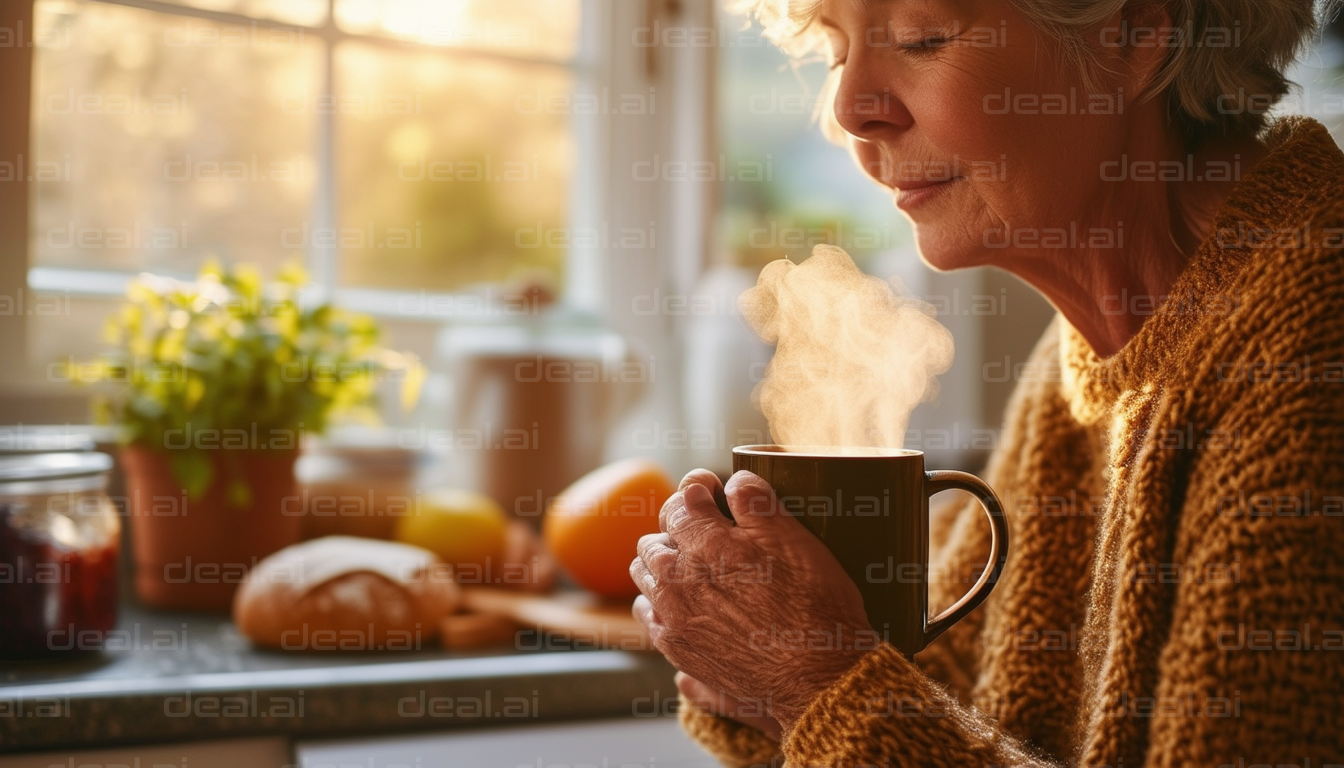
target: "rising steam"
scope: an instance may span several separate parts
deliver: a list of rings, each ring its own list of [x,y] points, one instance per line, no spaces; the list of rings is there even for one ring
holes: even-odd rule
[[[954,342],[949,331],[934,319],[930,306],[909,297],[897,295],[886,281],[862,273],[843,249],[819,244],[801,265],[782,259],[765,266],[756,285],[738,299],[743,315],[765,341],[777,347],[766,377],[752,396],[768,419],[773,439],[779,444],[840,447],[901,447],[911,411],[920,403],[937,395],[937,377],[951,366]]]

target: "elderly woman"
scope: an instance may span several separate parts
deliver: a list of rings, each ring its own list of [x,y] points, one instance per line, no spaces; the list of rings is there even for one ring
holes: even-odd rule
[[[1344,264],[1344,157],[1322,124],[1298,115],[1271,119],[1265,112],[1288,91],[1284,71],[1318,25],[1309,0],[777,0],[759,6],[762,21],[793,49],[824,49],[833,67],[833,119],[863,170],[895,193],[895,203],[914,224],[921,256],[937,269],[995,265],[1030,281],[1059,311],[1027,370],[1046,373],[1020,383],[987,477],[1006,502],[1014,545],[1003,578],[988,601],[914,659],[873,642],[857,588],[823,546],[777,506],[761,478],[738,472],[722,489],[712,473],[693,471],[662,510],[663,534],[645,537],[631,570],[643,593],[633,608],[679,673],[683,725],[725,764],[855,765],[1318,765],[1344,762]],[[934,521],[931,604],[955,600],[986,563],[990,527],[969,503]],[[722,562],[759,575],[770,557],[772,578],[734,578]],[[721,517],[713,497],[723,492],[737,524]],[[975,174],[976,164],[1003,162],[1005,173]]]

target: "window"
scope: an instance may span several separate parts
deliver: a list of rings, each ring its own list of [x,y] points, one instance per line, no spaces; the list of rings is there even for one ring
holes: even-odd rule
[[[189,277],[208,258],[270,266],[302,258],[326,288],[450,292],[527,273],[559,285],[566,269],[567,238],[552,235],[568,227],[578,153],[572,96],[592,67],[579,48],[584,13],[580,0],[184,0],[35,0],[33,30],[34,54],[30,281],[35,288],[118,292],[127,275],[144,270]]]
[[[705,262],[717,183],[674,173],[711,161],[713,51],[687,32],[714,27],[713,0],[24,0],[0,3],[0,72],[32,68],[31,77],[0,79],[0,98],[12,120],[0,122],[0,183],[0,196],[15,202],[0,209],[0,252],[0,297],[12,309],[40,300],[58,312],[14,313],[0,322],[0,340],[20,361],[0,371],[0,422],[83,422],[88,393],[50,384],[50,365],[92,356],[104,347],[96,329],[117,307],[127,279],[140,270],[190,277],[206,258],[257,263],[265,270],[292,259],[305,259],[320,291],[341,306],[379,315],[387,343],[433,362],[440,325],[475,318],[486,306],[472,289],[527,274],[557,284],[566,310],[596,318],[670,373],[680,357],[676,325],[667,317],[638,311],[646,297],[686,294]],[[611,441],[613,456],[631,450],[630,432],[647,421],[675,429],[680,408],[678,376],[663,372]],[[414,419],[435,425],[445,390],[432,381]],[[5,39],[34,42],[6,49]],[[646,169],[673,169],[666,179]]]

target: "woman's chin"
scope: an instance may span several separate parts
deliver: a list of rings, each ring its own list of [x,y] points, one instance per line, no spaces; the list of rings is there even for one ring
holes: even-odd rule
[[[933,233],[917,233],[916,242],[921,259],[930,267],[943,272],[981,266],[987,264],[984,248],[971,248],[963,241],[949,242]]]

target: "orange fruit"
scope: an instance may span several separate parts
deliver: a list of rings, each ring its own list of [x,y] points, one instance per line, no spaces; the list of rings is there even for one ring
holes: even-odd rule
[[[629,567],[636,554],[637,542],[642,535],[659,532],[659,514],[662,506],[675,490],[672,479],[655,463],[641,459],[628,459],[609,464],[581,477],[552,500],[543,522],[543,536],[551,553],[576,583],[602,597],[614,600],[634,598],[639,592],[629,574]]]

